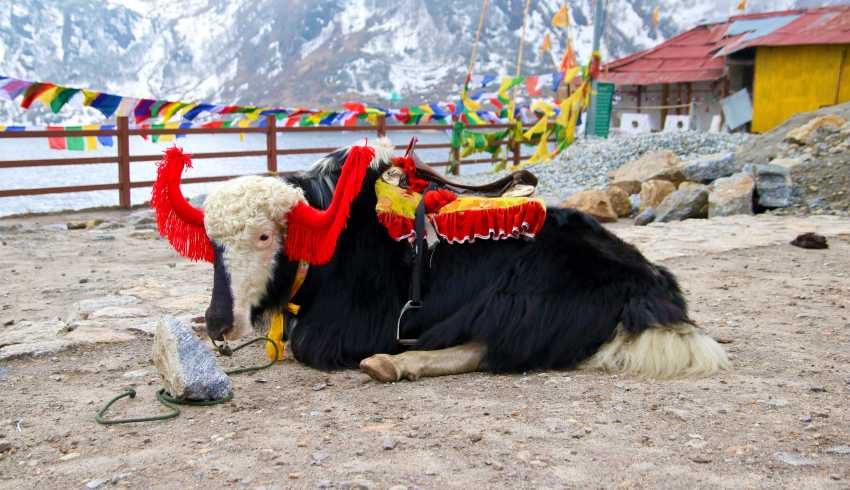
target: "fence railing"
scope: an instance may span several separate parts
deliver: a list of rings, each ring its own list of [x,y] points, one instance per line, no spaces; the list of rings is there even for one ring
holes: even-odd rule
[[[117,164],[118,182],[102,184],[9,189],[0,189],[0,198],[7,197],[110,190],[117,190],[119,195],[119,205],[122,209],[131,207],[131,188],[151,187],[154,181],[132,180],[131,162],[155,162],[161,159],[162,154],[134,155],[130,153],[130,136],[213,134],[264,134],[266,142],[265,149],[258,150],[204,152],[192,152],[193,160],[220,158],[266,157],[266,172],[262,175],[285,175],[293,172],[278,169],[278,157],[289,155],[324,154],[336,151],[336,147],[277,148],[277,137],[278,133],[314,133],[375,132],[379,137],[391,132],[441,130],[452,130],[448,124],[427,124],[415,126],[387,125],[385,117],[379,117],[375,126],[344,126],[290,127],[278,126],[275,116],[266,116],[266,127],[170,128],[130,128],[128,117],[118,117],[115,129],[80,130],[76,131],[50,130],[0,132],[0,139],[30,139],[34,138],[102,136],[116,138],[116,156],[14,160],[0,160],[0,169],[28,167],[35,168],[66,165]],[[453,156],[462,164],[496,163],[492,158],[469,159],[461,161],[460,156],[448,143],[417,144],[416,149],[445,149],[456,152]],[[183,178],[184,183],[203,183],[224,181],[241,175],[231,175]],[[528,158],[521,155],[521,145],[505,142],[511,154],[514,166]],[[503,129],[510,126],[505,124],[470,126],[470,129]],[[444,161],[428,161],[431,166],[446,166],[450,163],[448,159]],[[407,145],[396,145],[397,149],[405,149]]]

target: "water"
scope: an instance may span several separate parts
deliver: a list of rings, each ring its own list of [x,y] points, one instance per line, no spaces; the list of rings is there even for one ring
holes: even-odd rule
[[[117,164],[94,164],[0,169],[0,189],[31,188],[115,183],[118,179]],[[0,198],[0,216],[25,213],[58,211],[118,205],[118,190],[99,191]],[[238,134],[219,134],[215,135],[192,135],[170,142],[154,143],[136,136],[130,138],[130,155],[147,155],[160,154],[174,143],[190,153],[250,150],[265,150],[265,135],[245,134],[243,141]],[[99,148],[95,151],[82,152],[50,149],[46,138],[0,140],[0,160],[11,159],[69,158],[115,156],[116,148]],[[266,157],[262,156],[228,159],[199,159],[194,162],[194,167],[183,172],[185,177],[196,177],[261,173],[266,170]],[[278,133],[278,149],[286,149],[316,147],[342,147],[376,135],[373,131],[332,133]],[[388,134],[395,145],[406,144],[414,134],[422,144],[449,142],[449,131],[392,132]],[[322,154],[288,155],[278,157],[278,168],[282,171],[306,169]],[[136,162],[131,164],[131,181],[154,180],[156,167],[156,162]],[[187,197],[209,192],[221,183],[184,184],[183,191]],[[448,159],[448,149],[416,151],[425,162],[444,161]],[[150,199],[150,188],[138,188],[131,191],[132,204],[142,204]],[[466,165],[461,167],[464,174],[486,170],[489,165]]]

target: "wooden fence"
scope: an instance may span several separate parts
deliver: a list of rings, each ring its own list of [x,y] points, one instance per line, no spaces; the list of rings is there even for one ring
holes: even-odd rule
[[[309,133],[376,132],[379,137],[392,132],[437,130],[444,131],[451,130],[450,126],[443,124],[427,124],[415,126],[387,125],[384,117],[379,117],[375,126],[351,126],[284,127],[278,126],[275,116],[266,116],[266,127],[226,128],[130,128],[128,117],[118,117],[115,129],[82,130],[76,131],[50,130],[0,132],[0,139],[30,139],[34,138],[103,136],[116,137],[116,156],[18,160],[0,160],[0,169],[27,167],[38,169],[61,165],[117,164],[118,168],[118,182],[104,184],[8,189],[0,189],[0,198],[6,197],[109,190],[118,190],[120,208],[131,208],[131,189],[151,187],[154,181],[136,181],[132,179],[131,162],[158,162],[162,155],[131,155],[130,150],[130,136],[214,134],[265,134],[266,149],[257,150],[206,152],[192,152],[193,160],[220,158],[266,157],[267,162],[265,175],[285,175],[293,172],[278,169],[278,157],[288,155],[325,154],[335,151],[336,147],[317,147],[282,149],[277,147],[277,134],[282,133]],[[183,178],[184,183],[202,183],[228,180],[240,175]],[[515,166],[528,157],[522,157],[519,145],[507,143]],[[416,149],[444,149],[453,151],[449,143],[417,144]],[[494,163],[492,158],[466,159],[461,164]],[[504,124],[471,126],[470,129],[503,129],[509,126]],[[448,166],[449,160],[429,162],[432,166]],[[405,144],[395,146],[401,150],[407,148]],[[456,153],[457,160],[462,161]]]

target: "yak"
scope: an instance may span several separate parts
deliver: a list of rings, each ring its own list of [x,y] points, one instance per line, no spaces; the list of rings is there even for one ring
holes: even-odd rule
[[[212,295],[205,317],[209,338],[234,340],[249,334],[274,311],[286,312],[288,347],[296,360],[323,371],[358,367],[377,380],[387,382],[478,371],[502,373],[557,369],[596,369],[651,378],[707,376],[729,366],[725,350],[689,318],[686,301],[674,275],[663,266],[652,264],[637,249],[608,231],[589,215],[574,209],[548,207],[542,228],[534,239],[482,240],[461,244],[438,243],[429,253],[420,279],[423,308],[404,315],[404,336],[417,339],[413,345],[402,345],[396,336],[400,313],[408,300],[414,256],[410,243],[393,240],[376,217],[375,182],[392,161],[393,145],[385,138],[370,146],[351,146],[327,155],[306,171],[284,177],[248,176],[229,180],[208,195],[202,210],[191,207],[179,191],[180,175],[191,160],[176,147],[169,150],[159,169],[152,199],[161,232],[183,256],[211,261],[214,267]],[[307,262],[309,270],[294,295],[293,281]],[[300,305],[296,316],[284,310],[291,302]]]

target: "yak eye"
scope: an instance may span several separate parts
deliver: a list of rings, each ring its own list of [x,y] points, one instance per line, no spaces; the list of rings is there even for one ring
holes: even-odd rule
[[[269,235],[265,234],[261,234],[259,237],[259,240],[263,241],[267,241],[269,239]]]

